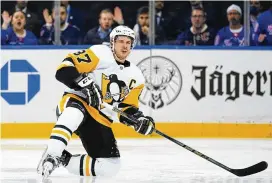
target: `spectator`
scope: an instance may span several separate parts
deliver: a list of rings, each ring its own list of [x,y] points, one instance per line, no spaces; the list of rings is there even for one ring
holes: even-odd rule
[[[61,0],[61,5],[63,5],[66,9],[67,14],[66,18],[66,22],[79,28],[81,32],[84,30],[84,21],[85,23],[84,19],[85,15],[84,15],[83,11],[81,11],[77,9],[70,5],[69,0]]]
[[[5,10],[2,15],[3,21],[3,23],[1,31],[1,44],[4,45],[36,45],[37,43],[37,39],[35,35],[32,32],[25,29],[26,21],[26,17],[24,13],[22,11],[18,10],[19,11],[14,12],[13,16],[11,17]],[[6,29],[3,29],[3,25],[7,25],[10,24],[10,21],[12,26]]]
[[[176,38],[175,30],[173,30],[174,25],[175,23],[173,22],[174,16],[173,10],[171,8],[170,13],[165,9],[165,2],[162,0],[156,0],[155,3],[156,15],[155,13],[156,18],[155,16],[156,25],[156,29],[163,30],[165,34],[165,38],[166,36],[168,40],[172,40]]]
[[[133,29],[136,35],[137,42],[135,43],[138,45],[149,45],[149,11],[148,7],[144,6],[139,9],[137,15],[137,23],[134,27]],[[165,41],[165,37],[164,32],[161,26],[156,26],[156,33],[155,40],[155,44],[161,44]]]
[[[63,45],[76,45],[80,43],[80,33],[79,29],[75,26],[71,25],[70,24],[66,22],[67,14],[66,9],[62,4],[60,7],[60,25],[61,33],[60,37],[62,46]],[[53,23],[54,19],[56,15],[56,11],[54,7],[52,10],[52,15],[50,15],[48,9],[44,9],[43,14],[46,24],[41,28],[40,39],[40,43],[43,44],[56,44],[55,41],[55,29]]]
[[[104,42],[109,42],[109,35],[113,27],[113,14],[111,10],[109,9],[105,9],[101,11],[99,17],[99,26],[95,27],[88,31],[84,39],[84,44],[90,44],[92,45],[97,44],[101,44]]]
[[[270,9],[260,14],[257,21],[258,21],[257,27],[256,27],[255,31],[254,40],[257,45],[265,46],[270,45],[272,45],[272,3],[271,1]]]
[[[261,5],[259,0],[250,0],[250,23],[253,29],[256,30],[258,22],[257,24],[257,18],[259,14],[261,9]]]
[[[182,45],[190,46],[203,45],[212,45],[214,44],[214,40],[215,34],[214,29],[210,28],[205,22],[206,22],[206,14],[202,8],[195,8],[194,10],[193,8],[191,15],[191,19],[192,27],[179,35],[177,39],[177,44]]]
[[[149,27],[149,14],[148,7],[144,7],[146,6],[142,7],[138,10],[137,20],[137,24],[136,24],[133,29],[136,35],[136,40],[137,38],[136,44],[139,45],[149,45],[148,31]]]
[[[242,12],[240,7],[234,4],[233,4],[227,8],[227,17],[229,22],[229,26],[224,27],[218,32],[216,37],[215,40],[215,45],[218,46],[243,46],[244,44],[244,31],[243,27],[240,22]]]
[[[175,19],[175,24],[177,24],[177,33],[183,32],[184,31],[188,29],[191,25],[191,16],[192,10],[196,8],[200,8],[204,10],[206,14],[206,23],[210,26],[217,30],[223,26],[220,26],[220,25],[222,21],[220,21],[221,16],[220,7],[220,3],[213,1],[214,2],[208,1],[203,1],[199,0],[195,1],[196,0],[189,0],[191,1],[186,1],[178,2],[176,6],[180,5],[181,7],[179,8],[178,15]],[[174,6],[173,9],[175,8]],[[177,37],[176,35],[175,38]]]
[[[26,22],[25,29],[30,31],[34,33],[37,37],[39,35],[39,31],[41,26],[41,22],[39,20],[37,15],[31,11],[29,9],[27,6],[28,5],[28,1],[22,0],[17,0],[15,5],[10,12],[12,14],[17,11],[21,11],[25,14]],[[6,27],[3,29],[6,29],[11,25],[3,25]],[[8,11],[3,11],[6,13],[4,14],[9,14]]]

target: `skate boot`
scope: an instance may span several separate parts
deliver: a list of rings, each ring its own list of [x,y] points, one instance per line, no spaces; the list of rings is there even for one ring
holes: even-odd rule
[[[58,167],[59,167],[61,162],[59,157],[50,155],[48,154],[44,160],[42,164],[42,173],[43,179],[45,179]]]

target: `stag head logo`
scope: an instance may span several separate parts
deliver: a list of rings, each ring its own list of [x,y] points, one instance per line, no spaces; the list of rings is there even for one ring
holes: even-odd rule
[[[181,90],[182,84],[182,77],[180,71],[175,63],[169,59],[161,56],[152,56],[147,58],[146,58],[139,62],[137,66],[140,68],[146,80],[145,87],[140,97],[140,102],[145,105],[148,105],[154,109],[158,109],[170,104],[176,99],[179,94]]]

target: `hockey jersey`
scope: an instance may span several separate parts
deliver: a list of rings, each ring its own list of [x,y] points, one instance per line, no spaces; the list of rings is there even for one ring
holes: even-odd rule
[[[64,28],[61,29],[61,33],[60,37],[61,45],[78,45],[80,42],[80,30],[75,26],[66,23],[64,27]],[[41,27],[40,38],[40,44],[55,44],[55,29],[53,25],[48,29],[46,25],[43,25],[42,29]]]
[[[218,33],[215,39],[215,43],[213,43],[217,46],[243,46],[244,44],[244,30],[243,26],[240,30],[231,30],[229,26],[222,28]]]
[[[80,97],[87,98],[77,87],[74,81],[81,73],[87,73],[93,78],[96,83],[100,88],[102,92],[103,97],[103,101],[123,109],[124,110],[132,106],[138,108],[139,102],[139,97],[143,89],[145,80],[143,75],[141,71],[137,66],[130,62],[126,61],[122,64],[116,61],[111,50],[108,46],[104,45],[94,45],[87,49],[74,53],[68,54],[67,56],[59,66],[57,69],[56,78],[63,83],[68,86],[65,92],[73,94]],[[119,121],[119,117],[116,113],[105,108],[103,108],[99,111],[101,112],[114,121]]]
[[[257,26],[255,30],[255,34],[254,39],[257,45],[262,45],[260,46],[268,45],[272,45],[272,9],[269,9],[261,14],[258,18],[258,22]],[[258,38],[260,34],[265,34],[266,36],[263,42],[258,42]]]
[[[201,45],[199,46],[206,45],[212,45],[214,44],[214,40],[215,34],[214,29],[213,29],[209,27],[205,24],[201,32],[196,34],[194,33],[193,32],[193,27],[185,31],[178,35],[176,42],[176,44],[181,45],[192,46]]]
[[[38,43],[36,36],[30,31],[26,30],[25,31],[25,36],[23,37],[18,37],[11,27],[6,30],[2,30],[1,28],[1,45],[37,45]]]

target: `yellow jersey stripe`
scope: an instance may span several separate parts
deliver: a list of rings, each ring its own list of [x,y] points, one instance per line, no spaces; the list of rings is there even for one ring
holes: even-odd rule
[[[66,96],[63,96],[59,104],[60,109],[59,109],[61,113],[63,112],[65,105],[66,104],[69,97],[65,95]]]
[[[88,176],[90,176],[90,156],[86,155],[87,156],[86,159],[86,171],[85,175]]]
[[[53,133],[61,135],[67,138],[68,142],[69,141],[71,137],[69,133],[66,133],[63,131],[55,129],[53,129],[52,132]]]

